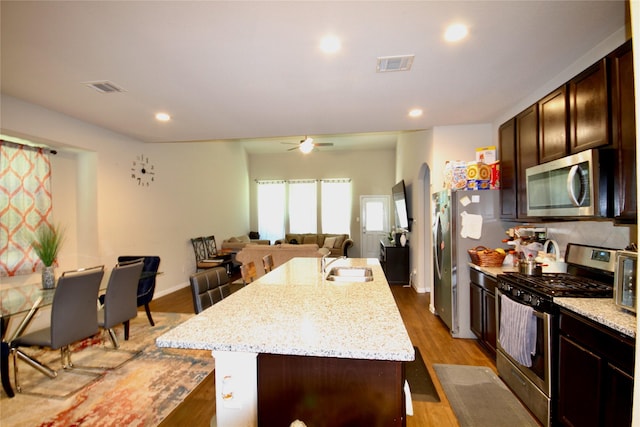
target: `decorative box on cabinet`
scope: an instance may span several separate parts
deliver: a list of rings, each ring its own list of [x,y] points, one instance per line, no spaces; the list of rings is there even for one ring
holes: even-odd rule
[[[498,281],[494,278],[481,272],[474,268],[470,268],[470,329],[478,339],[478,342],[491,354],[494,359],[496,358],[497,324],[495,306],[495,289]]]
[[[559,322],[560,328],[558,364],[558,395],[556,424],[567,426],[630,426],[633,396],[635,352],[635,341],[612,330],[565,309],[561,309]]]
[[[409,258],[409,246],[396,246],[380,240],[380,262],[386,277],[388,284],[400,284],[405,285],[409,284],[410,273]]]

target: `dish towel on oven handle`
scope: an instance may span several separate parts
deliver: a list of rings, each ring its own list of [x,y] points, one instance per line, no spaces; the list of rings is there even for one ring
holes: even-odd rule
[[[537,327],[536,320],[532,307],[518,303],[512,300],[505,295],[501,295],[500,327],[499,336],[500,343],[503,349],[514,359],[523,366],[530,367],[532,364],[532,355],[535,355],[537,335],[536,334]]]

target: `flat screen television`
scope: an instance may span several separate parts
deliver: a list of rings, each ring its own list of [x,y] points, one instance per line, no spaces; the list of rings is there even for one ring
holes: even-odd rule
[[[392,195],[394,207],[396,227],[407,231],[411,231],[411,223],[408,214],[406,191],[404,180],[402,180],[392,187]]]

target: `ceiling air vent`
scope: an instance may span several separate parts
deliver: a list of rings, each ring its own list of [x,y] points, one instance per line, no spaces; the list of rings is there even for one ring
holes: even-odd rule
[[[89,82],[83,83],[93,89],[101,93],[120,93],[126,91],[122,88],[109,81],[96,81],[94,82]]]
[[[377,72],[406,71],[410,70],[414,59],[414,55],[406,55],[402,56],[377,57],[377,66],[376,68]]]

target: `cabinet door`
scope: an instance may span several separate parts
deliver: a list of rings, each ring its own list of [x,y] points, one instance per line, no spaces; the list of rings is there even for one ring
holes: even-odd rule
[[[569,82],[570,114],[570,152],[574,153],[588,149],[601,147],[609,144],[608,133],[608,101],[606,60],[604,58],[581,73]]]
[[[606,376],[604,391],[604,419],[602,424],[605,426],[631,426],[633,402],[633,389],[634,379],[630,376],[612,364],[608,364],[605,368]]]
[[[484,317],[485,321],[484,330],[484,336],[485,342],[495,359],[497,342],[497,321],[495,307],[495,295],[485,290],[484,295]]]
[[[599,425],[602,376],[603,368],[601,358],[561,334],[560,338],[559,355],[558,396],[558,420],[562,425],[587,427]]]
[[[526,168],[539,164],[538,157],[538,117],[537,104],[535,104],[516,116],[516,144],[517,166],[517,204],[518,218],[527,218]]]
[[[632,41],[630,40],[610,55],[611,85],[610,85],[612,104],[611,108],[612,130],[612,144],[617,148],[617,166],[614,181],[614,214],[617,221],[637,223],[636,177],[636,132],[634,86]]]
[[[568,100],[565,85],[559,88],[538,102],[539,118],[539,161],[542,163],[557,159],[566,156],[567,152],[567,136],[568,132],[567,117]]]
[[[478,285],[472,282],[470,284],[470,329],[479,340],[484,340],[483,333],[483,289]]]
[[[500,202],[501,210],[500,217],[504,219],[517,219],[516,189],[517,187],[516,162],[516,146],[515,142],[516,134],[516,123],[515,118],[514,117],[499,127],[500,180]]]

